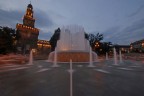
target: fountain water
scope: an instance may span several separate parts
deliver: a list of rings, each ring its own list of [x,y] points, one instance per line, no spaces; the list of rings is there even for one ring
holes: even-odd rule
[[[59,39],[57,43],[58,51],[88,51],[90,46],[87,45],[90,45],[86,43],[88,43],[86,39],[85,40],[84,28],[79,26],[74,25],[72,26],[67,26],[62,28],[61,30],[60,37],[60,41]]]
[[[33,63],[33,50],[30,51],[29,60],[29,65],[32,65]]]
[[[99,62],[97,53],[92,52],[96,55],[94,55],[95,61],[95,62]]]
[[[57,63],[57,48],[55,48],[54,57],[54,62],[52,67],[59,67]]]
[[[73,96],[73,71],[74,71],[72,67],[72,60],[70,58],[70,67],[69,71],[70,75],[70,96]]]
[[[106,51],[106,60],[108,60],[108,53]]]
[[[75,25],[71,25],[73,26],[68,26],[61,28],[60,37],[60,38],[57,42],[57,48],[56,46],[57,52],[56,51],[57,57],[57,61],[60,62],[69,62],[69,61],[71,58],[73,62],[89,62],[89,55],[90,57],[89,52],[90,46],[89,41],[85,39],[85,32],[83,27]],[[49,61],[51,61],[55,62],[54,56],[55,52],[51,52],[49,56]],[[93,51],[92,54],[92,55],[96,57],[96,55]],[[91,60],[94,61],[94,59]]]
[[[117,59],[117,55],[116,50],[117,49],[113,48],[114,58],[114,65],[118,65]]]
[[[120,63],[123,63],[121,50],[119,52]]]
[[[89,54],[89,63],[88,67],[95,67],[93,64],[92,57],[93,59],[92,54],[92,49],[90,47],[89,51],[90,49]]]

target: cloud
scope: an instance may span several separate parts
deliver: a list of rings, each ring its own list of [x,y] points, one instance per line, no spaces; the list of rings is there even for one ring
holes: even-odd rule
[[[49,40],[53,34],[54,33],[48,32],[43,32],[41,31],[39,35],[39,39],[45,40]]]
[[[15,28],[16,24],[19,23],[23,23],[22,17],[24,16],[25,12],[23,11],[12,10],[8,11],[9,10],[4,10],[0,9],[0,15],[1,13],[0,18],[0,22],[1,20],[0,25],[3,26],[9,26],[13,28]],[[40,29],[43,28],[47,28],[53,26],[54,24],[51,18],[44,12],[40,10],[38,10],[34,13],[34,17],[36,17],[36,22],[35,20],[36,24],[35,22],[36,27]]]
[[[23,12],[21,11],[8,11],[0,9],[0,15],[1,13],[0,18],[0,22],[1,20],[0,25],[3,26],[9,26],[15,28],[16,24],[17,23],[23,21],[21,19],[23,15],[22,16]]]
[[[114,39],[120,31],[120,27],[117,26],[113,27],[112,27],[101,33],[104,34],[104,41],[110,41],[110,42],[114,41]]]
[[[143,36],[144,30],[144,25],[143,27],[144,23],[144,19],[142,19],[140,20],[133,23],[133,24],[126,27],[125,28],[115,27],[109,29],[104,32],[103,31],[104,36],[104,40],[107,41],[108,41],[119,44],[129,44],[133,42],[144,38],[144,34]]]
[[[38,11],[35,11],[34,16],[36,19],[36,26],[40,27],[41,28],[47,28],[53,26],[54,24],[53,20],[51,19],[49,15],[47,15],[44,11],[40,10],[36,10]]]
[[[144,5],[141,6],[134,12],[127,16],[130,17],[137,15],[140,11],[141,13],[141,11],[144,7]]]
[[[127,27],[122,31],[131,32],[144,28],[144,19],[140,19],[142,20],[139,20],[135,22],[130,26]]]

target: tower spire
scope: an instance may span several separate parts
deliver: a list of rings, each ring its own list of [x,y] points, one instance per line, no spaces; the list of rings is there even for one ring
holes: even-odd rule
[[[30,4],[28,4],[26,12],[23,19],[23,23],[24,25],[34,27],[35,18],[34,20],[33,15],[33,6]],[[30,2],[31,4],[31,1]]]

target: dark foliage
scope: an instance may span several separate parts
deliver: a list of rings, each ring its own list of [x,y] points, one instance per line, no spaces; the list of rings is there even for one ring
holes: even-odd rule
[[[95,51],[100,55],[101,54],[105,54],[109,52],[112,46],[112,43],[110,42],[100,42],[99,46],[100,45],[99,47],[95,47]]]
[[[16,34],[15,29],[10,28],[8,27],[4,27],[0,26],[0,54],[4,54],[15,51],[16,49],[16,45],[15,47],[16,43]]]
[[[58,41],[60,37],[60,33],[61,31],[59,27],[58,29],[56,29],[50,40],[51,48],[51,49],[53,52],[55,48],[57,43],[57,39]]]
[[[97,33],[96,35],[94,34],[89,34],[88,36],[90,44],[93,49],[95,48],[95,44],[98,42],[99,43],[102,39],[103,41],[103,34]]]
[[[89,36],[85,31],[85,39],[89,40]]]

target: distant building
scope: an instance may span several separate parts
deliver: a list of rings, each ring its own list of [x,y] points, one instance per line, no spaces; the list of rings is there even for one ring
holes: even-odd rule
[[[38,54],[47,54],[51,52],[51,46],[49,41],[43,40],[38,40],[37,45],[38,46],[37,49]]]
[[[19,51],[20,51],[24,53],[25,55],[25,53],[30,51],[31,49],[35,49],[37,48],[37,44],[39,32],[39,29],[35,28],[35,19],[33,17],[33,12],[34,14],[33,10],[33,6],[30,4],[28,4],[26,12],[23,18],[23,24],[18,24],[16,25],[17,33],[19,37],[19,39],[17,43],[18,52]]]
[[[131,48],[131,51],[136,52],[144,52],[144,39],[138,41],[136,41],[130,44]]]
[[[115,47],[117,52],[119,53],[120,49],[121,51],[121,52],[125,53],[129,53],[130,51],[130,45],[113,45],[113,47]]]

